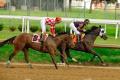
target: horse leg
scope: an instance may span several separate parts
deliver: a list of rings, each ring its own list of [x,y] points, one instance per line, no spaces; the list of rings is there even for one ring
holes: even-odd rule
[[[66,48],[65,52],[66,52],[67,57],[71,59],[73,61],[80,64],[76,59],[71,57],[70,53],[69,48]]]
[[[54,59],[55,54],[56,52],[56,48],[54,47],[49,46],[48,49],[48,51],[51,57],[52,61],[55,66],[56,69],[58,69],[57,65]]]
[[[93,55],[93,56],[89,62],[93,62],[93,61],[96,56],[97,55]]]
[[[10,64],[12,59],[19,51],[20,50],[15,50],[15,48],[13,52],[9,57],[9,59],[6,63],[6,67],[9,67]]]
[[[58,69],[57,65],[54,59],[54,56],[50,54],[52,61],[55,66],[56,69]]]
[[[64,63],[64,62],[68,65],[69,65],[66,59],[67,59],[65,52],[66,48],[66,44],[64,44],[66,43],[62,44],[61,49],[59,49],[62,62]]]
[[[89,52],[94,55],[92,59],[90,60],[93,61],[96,56],[97,56],[102,64],[104,64],[104,63],[100,56],[93,50],[92,50],[90,46],[89,45],[88,46],[86,42],[82,42],[84,46],[86,51]]]
[[[102,64],[104,63],[100,56],[93,50],[88,51],[94,55],[92,59],[90,60],[93,61],[95,57],[99,57],[98,58]]]
[[[60,53],[61,59],[61,61],[64,61],[61,63],[65,64],[63,63],[65,62],[68,66],[69,64],[66,59],[68,58],[65,58],[65,53],[61,51],[60,50],[61,55]]]
[[[24,54],[24,57],[26,62],[29,67],[29,68],[33,68],[32,67],[31,63],[29,63],[28,53],[28,49],[24,48],[23,50]]]
[[[63,57],[60,55],[60,59],[63,64],[64,62]]]
[[[63,64],[64,62],[64,60],[62,54],[63,54],[61,48],[59,49],[60,55],[60,59]]]

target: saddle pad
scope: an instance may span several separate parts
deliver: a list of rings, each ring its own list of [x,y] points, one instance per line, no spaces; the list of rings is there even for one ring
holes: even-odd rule
[[[39,43],[40,43],[40,35],[38,34],[33,34],[32,38],[32,42]]]
[[[75,35],[73,35],[72,39],[74,43],[77,43],[77,36]]]

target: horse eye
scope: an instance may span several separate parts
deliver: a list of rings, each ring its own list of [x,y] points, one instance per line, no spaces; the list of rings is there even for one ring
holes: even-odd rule
[[[100,31],[103,33],[104,33],[104,30]]]

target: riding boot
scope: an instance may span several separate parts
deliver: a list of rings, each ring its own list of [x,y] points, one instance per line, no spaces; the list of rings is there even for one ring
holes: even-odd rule
[[[44,44],[48,36],[48,34],[44,34],[43,36],[42,34],[41,43],[42,47],[41,47],[44,52],[46,48],[45,44]]]
[[[80,36],[80,41],[83,42],[85,34],[83,32]]]
[[[44,41],[44,35],[42,33],[40,36],[40,42]]]
[[[80,36],[81,35],[77,34],[77,41],[80,42]]]
[[[40,36],[40,41],[41,49],[43,50],[44,39],[44,35],[42,33]]]

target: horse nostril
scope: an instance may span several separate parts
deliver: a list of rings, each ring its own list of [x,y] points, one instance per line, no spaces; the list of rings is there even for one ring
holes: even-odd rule
[[[105,40],[109,39],[108,38],[106,35],[102,35],[101,38],[103,38]]]

